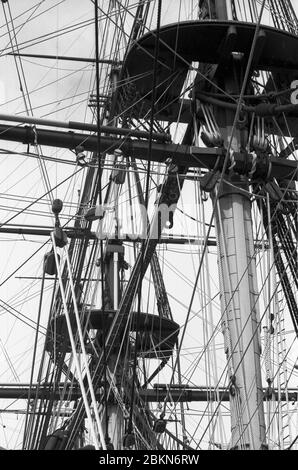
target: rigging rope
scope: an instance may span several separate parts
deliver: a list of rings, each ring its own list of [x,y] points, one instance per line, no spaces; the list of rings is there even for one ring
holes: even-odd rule
[[[86,412],[91,430],[92,435],[97,451],[100,447],[97,435],[93,423],[91,411],[88,400],[80,364],[75,344],[66,296],[62,279],[62,277],[55,239],[53,233],[51,236],[52,240],[60,288],[60,291],[63,303],[65,316],[69,335],[68,335],[71,345],[74,361],[76,368],[79,383],[85,407]],[[80,327],[80,323],[75,294],[73,287],[69,263],[69,259],[66,252],[67,265],[69,270],[69,275],[73,304],[80,340],[85,368],[88,375],[89,367],[87,361],[85,348]],[[89,387],[88,391],[91,395],[93,407],[95,414],[102,447],[105,451],[106,445],[98,413],[96,400],[94,394],[91,378],[89,372],[88,379],[88,383]]]

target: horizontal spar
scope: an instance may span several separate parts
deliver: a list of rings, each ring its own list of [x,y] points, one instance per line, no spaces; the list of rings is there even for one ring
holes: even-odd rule
[[[46,228],[40,228],[36,226],[28,227],[20,227],[2,226],[0,229],[0,233],[20,235],[41,236],[50,237],[53,228],[50,227]],[[204,240],[195,236],[185,237],[187,236],[172,235],[174,236],[163,236],[158,240],[158,244],[163,244],[192,245],[203,244]],[[63,229],[69,239],[75,238],[79,239],[81,238],[98,239],[96,232],[93,232],[86,229],[65,228]],[[124,234],[122,238],[118,238],[117,241],[121,240],[122,242],[139,243],[143,240],[139,237],[134,237]],[[216,246],[216,239],[210,236],[207,242],[207,246]],[[109,237],[109,242],[113,243],[113,239]]]
[[[226,151],[222,148],[213,148],[197,147],[185,145],[153,142],[149,153],[149,141],[143,140],[121,139],[103,136],[98,139],[96,135],[91,135],[72,132],[68,132],[28,127],[15,127],[0,125],[0,140],[19,142],[32,145],[37,143],[43,145],[74,150],[78,147],[82,147],[87,151],[97,152],[99,144],[99,152],[111,153],[120,148],[124,154],[142,160],[149,160],[159,162],[166,162],[170,157],[173,163],[185,167],[203,168],[212,169],[216,166],[220,170],[223,166]],[[261,156],[254,164],[252,155],[243,153],[234,153],[233,158],[234,171],[240,174],[249,174],[254,166],[254,177],[267,180],[273,177],[280,179],[297,179],[298,171],[298,166],[296,161],[271,157]]]
[[[104,136],[100,136],[100,143],[98,140],[97,135],[92,135],[77,133],[71,131],[67,132],[37,128],[39,129],[34,129],[28,126],[24,127],[13,127],[5,125],[0,125],[0,140],[18,142],[32,145],[36,143],[43,145],[61,148],[75,149],[81,146],[87,151],[98,152],[98,142],[100,145],[100,152],[112,153],[119,148],[126,154],[137,159],[148,160],[149,144],[149,140],[140,140],[120,139]],[[168,158],[172,158],[174,162],[182,166],[212,168],[217,161],[218,156],[224,156],[224,150],[217,148],[196,148],[184,145],[175,144],[153,143],[151,153],[151,160],[157,162],[165,162]]]
[[[37,118],[32,116],[28,116],[4,114],[0,113],[0,120],[18,123],[37,125],[67,129],[73,129],[82,131],[97,132],[98,128],[96,124],[74,121],[60,121],[41,118]],[[143,131],[135,129],[123,128],[108,126],[102,126],[101,124],[100,129],[101,134],[109,134],[120,135],[129,137],[144,138],[148,139],[151,134],[147,131]],[[152,132],[152,139],[164,142],[170,141],[170,134],[162,133]]]
[[[207,389],[204,387],[197,387],[192,389],[188,388],[175,388],[159,389],[155,387],[152,389],[143,389],[139,391],[140,397],[146,402],[163,402],[168,396],[169,402],[194,402],[217,401],[221,401],[225,402],[229,401],[229,393],[225,388],[220,388],[216,391]],[[33,385],[30,390],[30,386],[17,387],[13,386],[9,386],[2,387],[0,384],[0,399],[27,399],[30,393],[30,398],[61,400],[63,388],[52,390],[44,386]],[[81,394],[78,388],[66,386],[65,401],[73,401],[81,398]],[[286,401],[287,399],[292,402],[296,402],[298,398],[298,394],[296,390],[291,389],[286,392],[282,391],[280,395],[280,401]],[[278,395],[277,390],[272,390],[272,398],[278,399]],[[264,396],[264,400],[268,399],[266,390],[263,390]],[[98,400],[102,395],[98,394]]]
[[[9,224],[6,226],[0,226],[0,234],[2,233],[20,235],[41,236],[50,237],[53,228],[49,227],[43,227],[33,226],[29,227],[11,226]],[[188,236],[176,234],[170,235],[162,235],[157,244],[182,245],[203,245],[205,241],[203,238],[192,235]],[[75,238],[79,239],[84,238],[93,239],[93,240],[98,238],[97,233],[86,229],[79,229],[69,227],[63,229],[69,239]],[[110,244],[121,241],[124,243],[139,243],[143,240],[140,237],[127,234],[122,234],[124,235],[117,238],[119,239],[108,238]],[[256,239],[254,243],[256,249],[267,249],[269,248],[268,244]],[[215,237],[209,237],[206,243],[209,246],[218,246]],[[282,250],[282,246],[280,246],[280,250]],[[104,240],[106,240],[105,236]]]
[[[97,60],[96,58],[91,58],[81,57],[53,55],[37,54],[19,53],[15,53],[11,52],[6,55],[14,56],[23,57],[48,59],[57,61],[58,60],[73,61],[80,62],[95,63],[97,62],[102,64],[115,65],[120,65],[123,63],[120,61],[116,61],[112,60],[104,59]]]

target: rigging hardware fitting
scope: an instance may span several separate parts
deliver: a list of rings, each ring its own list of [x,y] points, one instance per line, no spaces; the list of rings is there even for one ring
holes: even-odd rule
[[[61,248],[63,248],[67,243],[67,236],[65,232],[63,230],[60,223],[59,216],[59,215],[62,210],[63,206],[63,202],[59,199],[55,199],[52,204],[52,211],[55,216],[55,225],[53,233],[55,240],[56,245]]]

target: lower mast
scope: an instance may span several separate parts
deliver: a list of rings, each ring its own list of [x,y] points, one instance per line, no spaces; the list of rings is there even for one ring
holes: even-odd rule
[[[260,326],[259,320],[256,269],[254,253],[253,230],[248,180],[247,176],[240,176],[233,173],[233,163],[228,169],[230,174],[225,176],[225,181],[220,180],[212,195],[217,237],[222,319],[222,327],[228,364],[230,405],[231,411],[231,435],[230,448],[235,450],[240,449],[248,449],[255,450],[266,449],[266,439],[260,357],[261,351],[259,330]],[[215,110],[215,114],[224,143],[231,153],[239,151],[247,145],[248,135],[238,124],[234,127],[235,113],[228,110]],[[244,63],[244,71],[239,64],[236,54],[231,61],[231,69],[224,68],[218,75],[219,84],[228,94],[239,93],[239,82],[241,85],[241,75],[250,64]],[[216,17],[220,20],[229,20],[229,9],[230,1],[225,2],[216,0],[214,4]]]

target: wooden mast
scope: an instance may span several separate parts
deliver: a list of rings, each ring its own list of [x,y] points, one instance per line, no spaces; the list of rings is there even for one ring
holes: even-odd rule
[[[231,415],[231,449],[266,449],[262,382],[261,377],[259,327],[258,298],[254,252],[252,222],[248,180],[247,176],[240,176],[233,173],[232,166],[229,165],[229,175],[225,175],[225,181],[218,185],[212,196],[214,207],[218,249],[218,263],[220,282],[222,318],[222,326],[225,342],[225,349],[228,361],[229,388]],[[244,131],[236,128],[232,131],[235,112],[228,110],[220,110],[215,108],[215,114],[226,148],[230,147],[231,151],[240,151],[241,145],[245,138]],[[225,68],[219,75],[222,85],[227,93],[239,93],[239,84],[237,86],[238,66],[235,61],[230,69]],[[216,0],[214,6],[217,20],[231,20],[229,13],[229,1]]]

